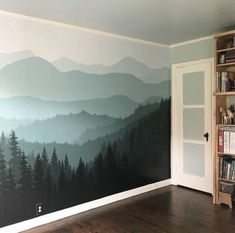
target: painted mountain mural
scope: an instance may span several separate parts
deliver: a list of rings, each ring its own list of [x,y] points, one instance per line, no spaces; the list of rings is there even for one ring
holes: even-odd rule
[[[111,66],[106,66],[97,64],[89,65],[79,63],[75,62],[68,58],[64,57],[62,57],[52,62],[52,63],[58,70],[67,72],[65,71],[79,70],[83,72],[90,73],[98,74],[117,73],[127,73],[132,74],[137,77],[144,81],[146,83],[158,83],[164,81],[169,81],[170,75],[170,71],[169,69],[165,67],[158,69],[154,68],[150,68],[146,65],[143,63],[139,62],[133,58],[131,57],[126,57],[122,59],[118,62]]]
[[[50,63],[43,59],[38,57],[32,57],[15,62],[4,67],[0,72],[0,91],[2,96],[8,97],[13,95],[20,96],[28,96],[36,98],[42,98],[46,100],[67,101],[84,100],[98,98],[107,98],[114,95],[124,95],[137,102],[141,102],[152,96],[158,95],[164,97],[169,97],[170,94],[169,81],[164,81],[157,84],[147,84],[133,75],[126,73],[110,73],[102,75],[84,73],[79,71],[60,72]]]
[[[169,69],[165,67],[159,68],[151,68],[131,57],[122,57],[119,62],[111,66],[103,65],[87,65],[76,62],[69,58],[61,58],[51,62],[41,57],[36,56],[28,50],[9,54],[0,54],[0,128],[1,132],[0,145],[0,217],[0,227],[38,216],[35,212],[35,206],[38,202],[43,204],[43,214],[49,213],[96,199],[166,179],[170,178],[170,92]]]

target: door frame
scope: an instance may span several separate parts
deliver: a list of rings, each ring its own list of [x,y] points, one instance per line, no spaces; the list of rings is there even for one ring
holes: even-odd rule
[[[214,157],[215,151],[215,140],[213,140],[215,137],[215,114],[216,116],[215,107],[215,98],[213,94],[215,88],[214,76],[215,72],[214,63],[214,58],[211,58],[207,59],[202,59],[194,61],[186,62],[182,63],[172,64],[171,87],[172,104],[171,105],[171,180],[172,184],[177,185],[179,184],[178,179],[178,175],[179,169],[177,156],[180,152],[177,145],[178,145],[178,138],[179,126],[177,123],[177,116],[176,112],[178,111],[177,108],[177,92],[176,81],[177,69],[179,68],[183,68],[192,65],[199,65],[205,63],[210,63],[211,65],[211,88],[212,92],[211,99],[211,117],[210,115],[211,123],[211,158],[212,156],[211,163],[211,181],[212,193],[214,193],[214,167],[215,161]]]

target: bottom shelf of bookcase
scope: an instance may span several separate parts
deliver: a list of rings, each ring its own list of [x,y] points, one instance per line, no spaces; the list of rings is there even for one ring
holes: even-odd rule
[[[219,205],[222,204],[228,205],[229,208],[232,208],[233,207],[232,202],[232,195],[227,193],[221,192],[219,192],[218,195],[218,203]]]

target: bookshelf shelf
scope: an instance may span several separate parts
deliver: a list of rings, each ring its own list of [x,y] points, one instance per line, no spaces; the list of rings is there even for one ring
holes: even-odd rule
[[[228,63],[217,64],[217,67],[222,67],[231,66],[235,66],[235,62],[226,62]]]
[[[214,95],[217,96],[235,96],[235,91],[231,91],[227,92],[215,92]]]
[[[235,127],[235,124],[217,124],[217,125],[219,128],[224,127],[229,127],[227,128],[231,127]]]
[[[227,156],[234,157],[235,159],[235,154],[231,153],[217,152],[218,156],[221,156],[219,157],[223,156]]]
[[[233,98],[228,98],[235,96],[235,75],[235,31],[228,32],[219,34],[214,37],[216,45],[215,48],[215,91],[213,94],[215,98],[216,113],[215,128],[215,141],[214,170],[214,204],[226,204],[232,209],[232,202],[233,190],[235,190],[235,103]],[[231,107],[233,104],[234,108]]]
[[[235,47],[230,48],[222,49],[217,50],[217,53],[225,52],[230,51],[235,51]]]
[[[233,183],[235,183],[235,180],[230,180],[222,178],[218,178],[219,180],[228,182]],[[221,192],[221,191],[220,190],[220,192]]]

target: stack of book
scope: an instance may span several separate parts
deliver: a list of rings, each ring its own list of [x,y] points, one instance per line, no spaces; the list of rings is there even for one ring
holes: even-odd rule
[[[219,159],[219,176],[220,178],[232,181],[235,181],[235,159],[231,159],[230,157],[223,156],[222,158],[222,155]]]
[[[219,92],[235,91],[235,73],[233,72],[229,72],[226,71],[222,72],[217,72],[216,75],[217,82],[216,91]]]
[[[225,57],[225,61],[226,63],[235,62],[235,52],[233,51],[229,51],[231,52],[227,52]]]
[[[228,153],[235,154],[235,131],[232,131],[227,128],[220,128],[220,130],[218,132],[218,152],[223,153]]]

